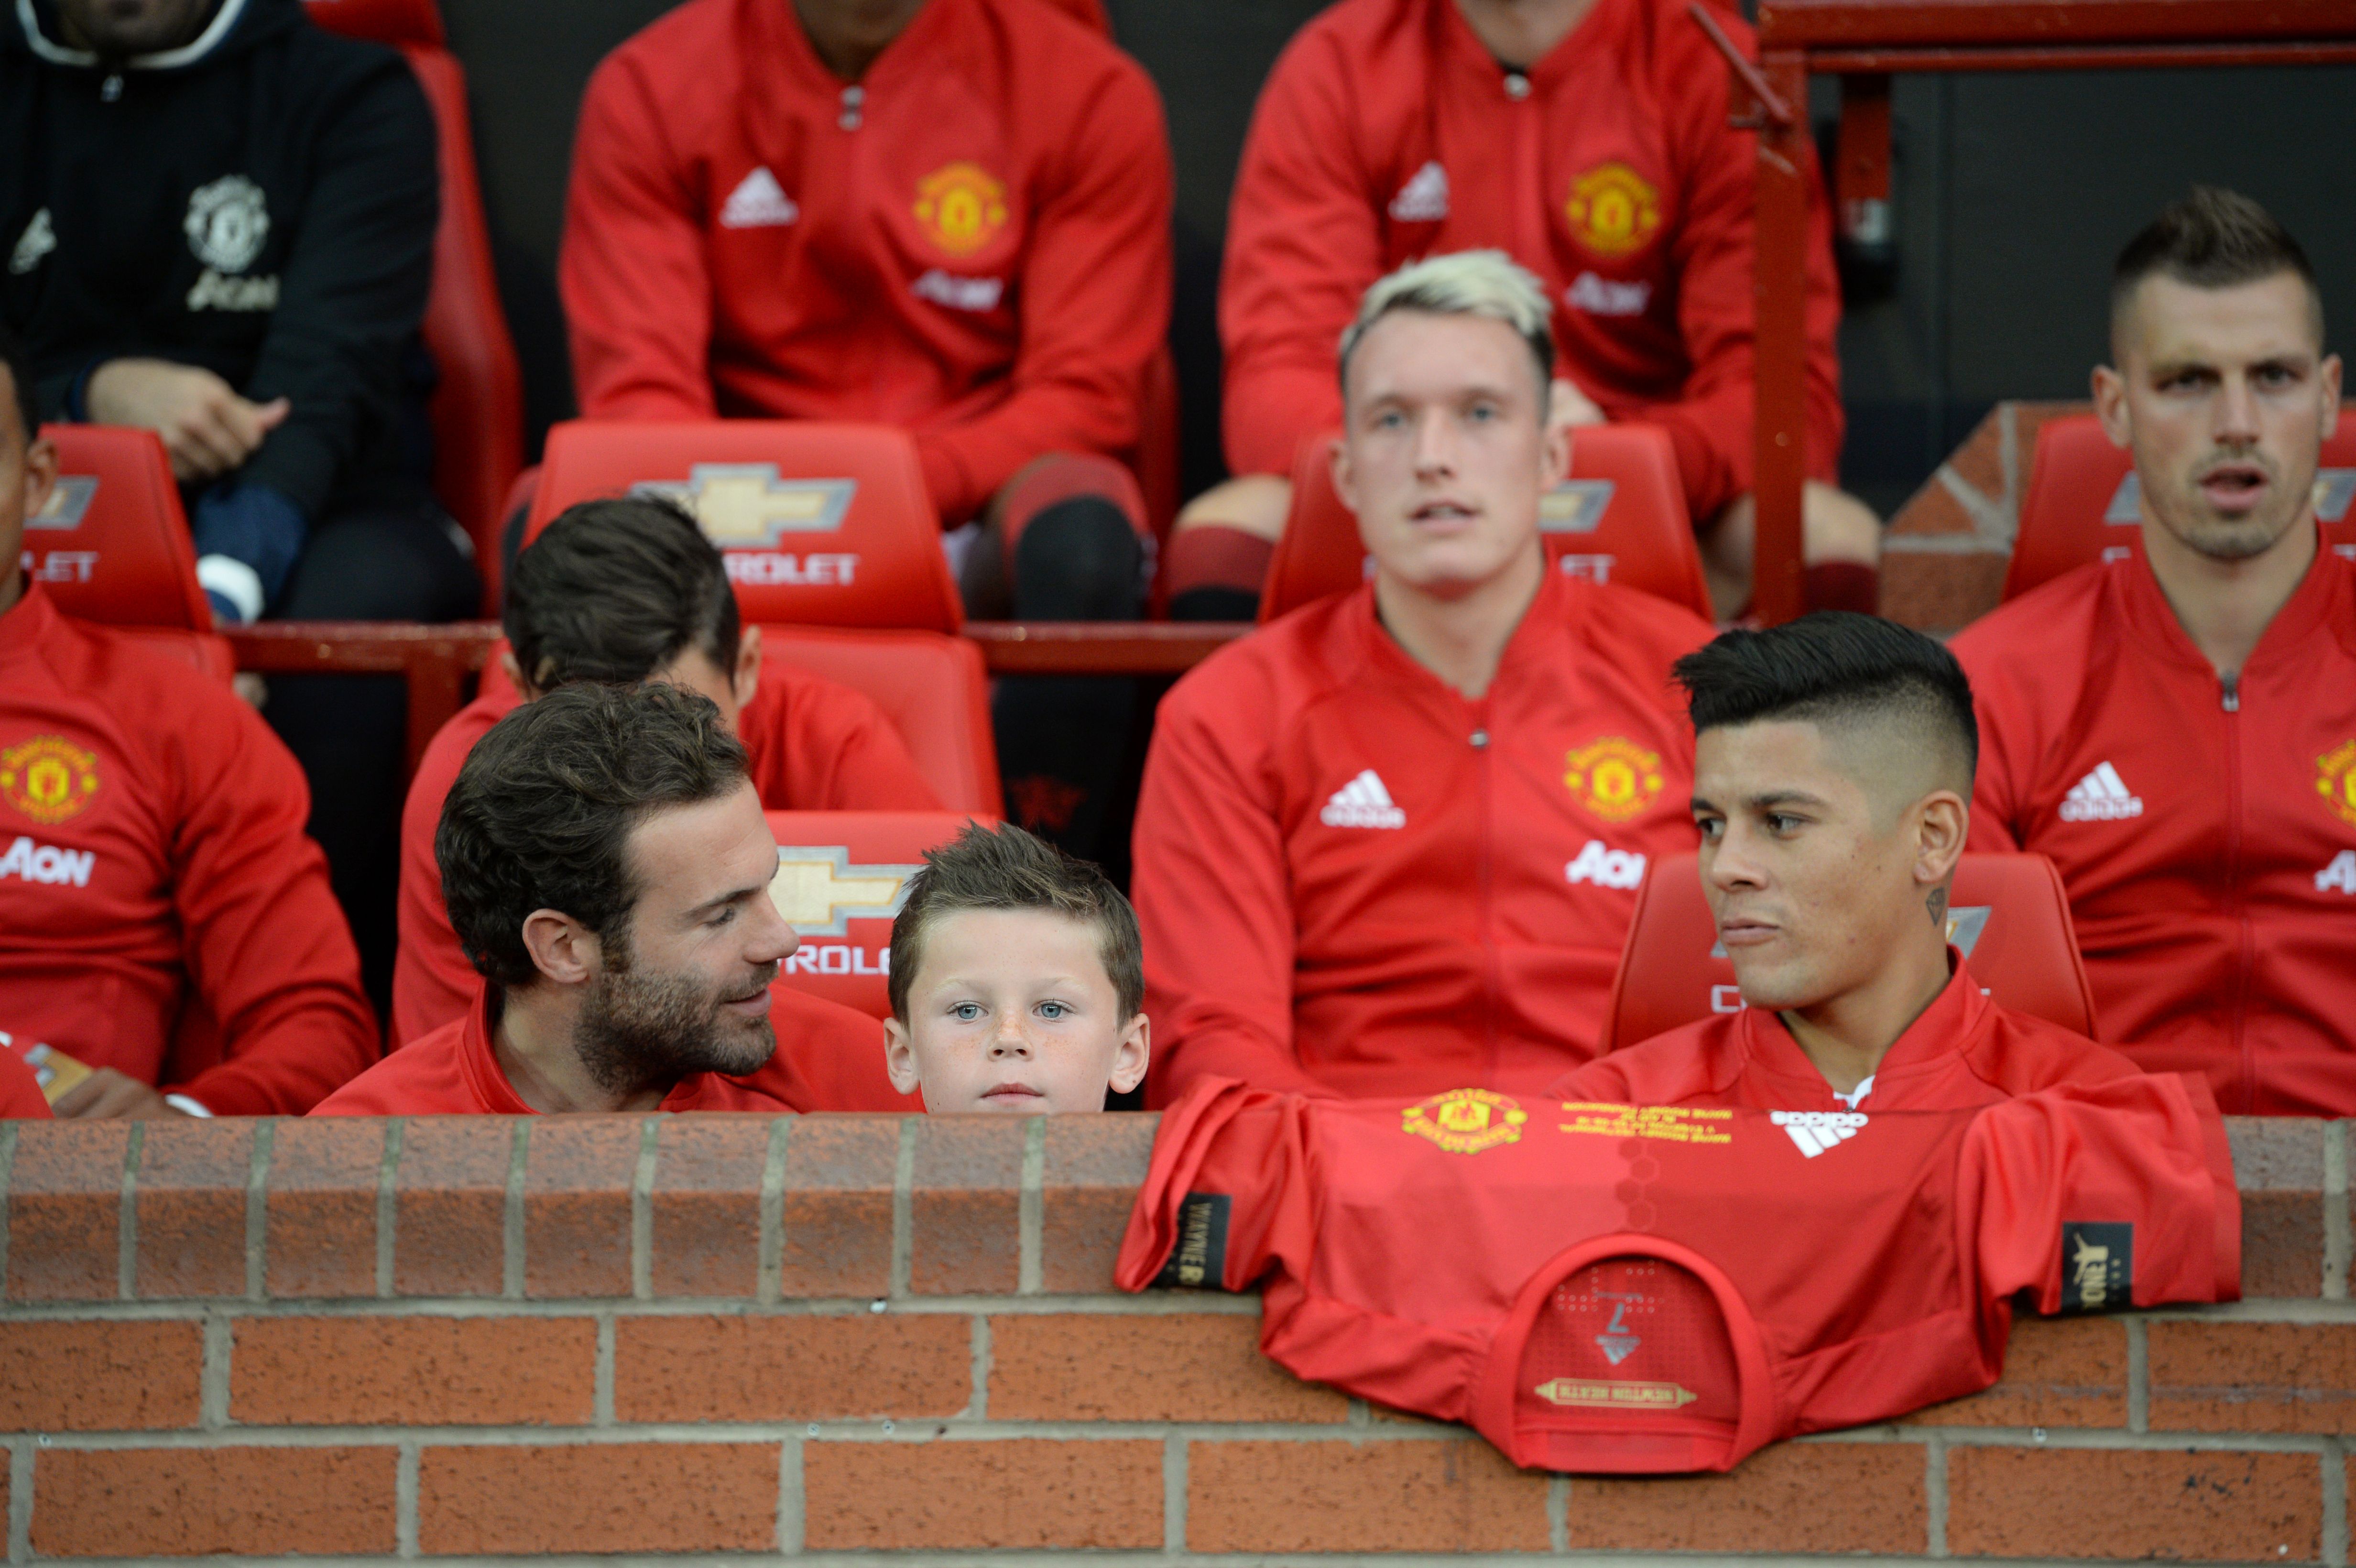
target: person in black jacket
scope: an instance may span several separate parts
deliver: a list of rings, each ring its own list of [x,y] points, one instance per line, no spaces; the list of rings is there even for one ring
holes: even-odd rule
[[[264,614],[294,619],[448,620],[471,613],[480,592],[463,536],[430,496],[423,397],[433,376],[420,340],[439,200],[434,124],[421,89],[397,52],[317,30],[296,0],[16,0],[0,19],[0,313],[28,345],[43,418],[145,426],[161,434],[187,499],[202,581],[220,622],[243,624]],[[274,681],[265,712],[305,765],[315,796],[313,822],[365,950],[382,931],[388,962],[403,711],[397,682],[307,677]]]

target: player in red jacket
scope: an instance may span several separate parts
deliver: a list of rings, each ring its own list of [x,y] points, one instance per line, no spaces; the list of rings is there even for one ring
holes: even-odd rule
[[[315,1115],[382,1115],[798,1109],[811,1081],[882,1075],[881,1024],[815,998],[796,997],[773,1024],[772,981],[798,942],[768,894],[776,854],[740,746],[708,698],[659,681],[634,687],[573,684],[509,714],[474,749],[446,800],[435,844],[453,923],[486,982],[466,1015],[401,1050],[323,1104]]]
[[[765,808],[774,810],[934,810],[941,805],[889,720],[865,695],[776,660],[764,660],[758,626],[743,628],[721,557],[687,516],[663,501],[635,497],[584,503],[562,513],[517,558],[503,617],[511,649],[479,697],[435,734],[412,780],[402,816],[399,950],[394,971],[391,1041],[398,1047],[462,1016],[479,984],[444,911],[433,842],[445,796],[473,745],[504,715],[532,696],[577,679],[625,684],[658,678],[701,692],[715,703],[748,752],[750,773]]]
[[[2121,254],[2113,287],[2112,365],[2094,372],[2095,405],[2113,440],[2133,451],[2143,505],[2139,544],[2127,558],[2081,568],[1987,615],[1953,644],[1977,692],[1984,744],[1973,817],[1976,845],[2046,853],[2063,877],[2104,1031],[2146,1069],[2205,1072],[2228,1112],[2314,1115],[2356,1113],[2356,566],[2322,548],[2311,496],[2321,446],[2339,416],[2341,361],[2324,352],[2320,303],[2307,257],[2274,219],[2244,197],[2203,189],[2165,213]]]
[[[18,570],[27,517],[39,511],[57,476],[55,450],[35,439],[29,375],[16,341],[0,335],[0,1029],[21,1053],[40,1046],[96,1071],[59,1096],[59,1116],[299,1114],[375,1060],[380,1048],[348,928],[329,888],[324,856],[303,831],[310,802],[301,772],[281,741],[226,686],[107,629],[69,619]],[[191,1013],[210,1014],[209,1065],[183,1077],[172,1049]]]
[[[1373,288],[1342,350],[1350,409],[1333,474],[1376,566],[1368,587],[1309,606],[1207,659],[1162,701],[1138,809],[1132,888],[1146,943],[1147,1006],[1157,1037],[1148,1099],[1159,1104],[1206,1072],[1312,1094],[1398,1094],[1475,1084],[1534,1093],[1591,1054],[1645,858],[1690,848],[1688,737],[1668,691],[1670,663],[1709,636],[1700,619],[1661,600],[1547,571],[1537,532],[1539,498],[1564,470],[1566,438],[1544,421],[1552,347],[1537,280],[1493,252],[1439,258],[1398,272]]]
[[[1989,1002],[1946,937],[1950,884],[1965,841],[1977,740],[1969,686],[1953,656],[1931,637],[1869,616],[1822,612],[1764,632],[1731,631],[1677,664],[1696,733],[1692,810],[1702,834],[1699,864],[1705,893],[1748,1006],[1668,1032],[1581,1067],[1552,1091],[1566,1100],[1834,1112],[1967,1109],[2063,1083],[2091,1083],[2136,1073],[2129,1061],[2068,1029]]]
[[[1373,279],[1417,257],[1490,246],[1539,275],[1555,307],[1558,422],[1647,420],[1673,440],[1715,598],[1730,615],[1750,596],[1754,134],[1730,130],[1729,66],[1679,0],[1344,0],[1311,21],[1290,46],[1262,91],[1233,195],[1220,298],[1226,458],[1238,480],[1195,499],[1182,516],[1166,572],[1177,613],[1190,592],[1218,583],[1256,592],[1268,547],[1282,529],[1296,446],[1341,422],[1331,347]],[[1843,432],[1835,339],[1840,304],[1814,162],[1808,306],[1809,474],[1804,516],[1811,607],[1873,610],[1879,527],[1867,507],[1832,487]],[[1730,7],[1713,14],[1747,50],[1751,35]]]
[[[1148,523],[1126,460],[1138,444],[1143,381],[1168,325],[1172,176],[1157,95],[1145,73],[1093,28],[1044,0],[691,0],[618,48],[590,81],[577,134],[561,273],[581,403],[589,418],[782,418],[881,421],[910,430],[943,527],[984,523],[965,566],[969,606],[975,613],[1058,620],[1132,620],[1138,613]],[[997,699],[1000,752],[1017,816],[1091,853],[1119,756],[1100,737],[1127,731],[1135,683],[1002,682]]]

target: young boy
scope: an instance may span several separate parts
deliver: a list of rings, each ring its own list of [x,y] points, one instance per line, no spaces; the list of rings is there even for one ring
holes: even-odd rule
[[[1095,865],[1073,859],[1010,823],[993,831],[969,824],[954,842],[927,853],[892,929],[889,987],[894,1016],[885,1022],[887,1072],[900,1093],[920,1093],[927,1113],[981,1112],[1027,1115],[1103,1111],[1108,1087],[1126,1093],[1142,1081],[1149,1059],[1149,1021],[1144,1012],[1141,943],[1133,910]]]

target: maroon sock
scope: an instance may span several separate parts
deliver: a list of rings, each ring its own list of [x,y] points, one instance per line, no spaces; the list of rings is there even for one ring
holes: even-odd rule
[[[1275,546],[1252,533],[1219,525],[1204,525],[1173,534],[1163,551],[1162,581],[1173,619],[1252,619]]]
[[[1877,566],[1853,561],[1831,561],[1804,568],[1804,602],[1806,611],[1837,610],[1869,614],[1879,613],[1879,574]]]

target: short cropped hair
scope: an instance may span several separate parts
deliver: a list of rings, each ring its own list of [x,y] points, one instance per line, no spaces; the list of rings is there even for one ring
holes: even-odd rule
[[[526,918],[541,908],[559,911],[585,925],[611,951],[627,951],[630,917],[642,890],[626,850],[632,829],[654,812],[724,797],[746,779],[746,754],[709,698],[666,684],[621,687],[582,683],[562,688],[509,712],[477,742],[445,800],[434,844],[450,922],[471,964],[496,986],[527,985],[539,974],[520,934]]]
[[[1055,914],[1096,928],[1100,959],[1115,988],[1123,1021],[1141,1011],[1144,989],[1141,937],[1131,904],[1095,864],[1074,858],[1011,823],[991,830],[969,822],[954,841],[924,853],[925,867],[912,878],[905,899],[894,921],[890,941],[888,992],[894,1016],[906,1022],[908,993],[921,962],[926,929],[939,916],[963,910],[1035,910]]]
[[[2313,266],[2298,241],[2258,202],[2231,190],[2196,185],[2185,198],[2172,204],[2127,243],[2115,263],[2111,300],[2115,331],[2141,283],[2156,274],[2201,289],[2224,289],[2291,272],[2305,283],[2318,343],[2323,336],[2323,308]]]
[[[1365,335],[1384,316],[1397,311],[1472,315],[1505,323],[1522,338],[1535,360],[1542,408],[1553,378],[1555,349],[1549,321],[1551,306],[1544,286],[1535,275],[1497,249],[1448,253],[1408,263],[1378,280],[1365,293],[1355,317],[1341,336],[1338,368],[1346,394],[1347,366]]]
[[[21,439],[27,446],[38,438],[39,424],[31,362],[22,338],[4,322],[0,320],[0,365],[5,365],[12,386],[13,397],[21,428]]]
[[[723,674],[732,670],[740,647],[740,614],[722,557],[683,507],[662,498],[633,496],[581,503],[561,513],[518,557],[507,593],[503,624],[519,668],[532,687],[542,693],[576,679],[625,685],[647,680],[692,648],[703,652]]]
[[[1688,694],[1689,713],[1697,735],[1708,730],[1772,720],[1832,723],[1864,718],[1894,718],[1951,741],[1959,751],[1966,792],[1976,766],[1978,735],[1969,680],[1954,655],[1935,639],[1878,616],[1827,610],[1767,630],[1730,630],[1675,663],[1672,675]]]

